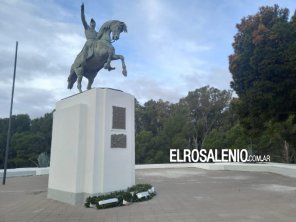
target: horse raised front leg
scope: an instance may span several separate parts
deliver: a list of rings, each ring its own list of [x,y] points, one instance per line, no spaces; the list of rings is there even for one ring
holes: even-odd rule
[[[122,74],[125,76],[127,76],[127,71],[125,63],[124,56],[120,55],[113,54],[112,59],[112,60],[116,60],[120,59],[122,63]]]
[[[104,65],[104,68],[108,70],[109,71],[116,69],[115,68],[110,66],[112,65],[110,64],[113,56],[115,54],[113,52],[109,51],[108,53],[108,57],[107,61]]]

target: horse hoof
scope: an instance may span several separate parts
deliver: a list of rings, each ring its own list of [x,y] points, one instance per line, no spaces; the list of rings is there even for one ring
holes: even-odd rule
[[[127,71],[125,70],[123,70],[122,73],[124,76],[127,76]]]
[[[106,63],[104,65],[104,69],[108,69],[109,71],[110,65],[111,64]]]

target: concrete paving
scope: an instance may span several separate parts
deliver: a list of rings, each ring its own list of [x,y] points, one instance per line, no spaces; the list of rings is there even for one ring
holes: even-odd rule
[[[109,222],[113,221],[120,222],[147,222],[151,221],[168,222],[175,222],[179,221],[188,222],[214,222],[219,221],[224,222],[249,222],[253,221],[282,222],[296,221],[296,179],[275,174],[260,172],[218,171],[211,171],[195,168],[165,168],[161,169],[144,169],[136,170],[136,183],[149,183],[154,185],[157,195],[150,201],[132,204],[127,206],[102,210],[88,209],[81,206],[74,206],[46,199],[48,175],[8,178],[6,186],[0,185],[0,222],[48,222],[52,221],[63,222],[90,221]]]

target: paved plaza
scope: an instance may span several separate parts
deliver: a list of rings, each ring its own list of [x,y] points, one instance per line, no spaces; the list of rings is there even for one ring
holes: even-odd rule
[[[136,203],[126,206],[102,210],[88,209],[83,206],[74,206],[47,199],[47,189],[48,175],[7,178],[6,186],[0,185],[0,222],[47,222],[51,221],[62,222],[75,222],[79,221],[90,222],[126,222],[130,221],[139,222],[157,221],[162,222],[187,222],[191,221],[208,222],[255,222],[282,222],[296,222],[296,178],[292,178],[270,173],[258,172],[218,171],[211,171],[195,168],[175,168],[165,169],[146,169],[136,170],[136,183],[151,183],[155,188],[158,194],[151,201]]]

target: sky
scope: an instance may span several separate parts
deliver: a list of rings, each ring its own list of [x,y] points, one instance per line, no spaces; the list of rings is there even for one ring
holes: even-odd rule
[[[289,9],[292,16],[296,8],[295,0],[164,0],[85,0],[85,14],[88,22],[92,17],[97,23],[96,31],[106,21],[115,19],[125,22],[129,33],[122,33],[119,40],[113,43],[117,53],[125,56],[128,74],[127,78],[123,76],[120,61],[112,61],[112,65],[117,69],[113,71],[101,70],[93,83],[93,87],[106,87],[118,89],[134,95],[142,104],[151,99],[156,100],[160,99],[174,103],[195,89],[208,85],[220,89],[230,89],[231,75],[228,68],[228,56],[233,53],[232,45],[233,37],[237,31],[235,25],[240,22],[243,17],[255,14],[261,6],[277,4],[281,7]],[[29,114],[33,119],[53,110],[56,102],[78,92],[75,84],[72,90],[67,90],[67,79],[71,65],[85,43],[84,29],[80,19],[80,12],[81,0],[0,0],[0,118],[9,117],[10,102],[14,63],[15,43],[19,41],[13,114]],[[82,83],[83,90],[86,89],[87,82],[85,78]]]

